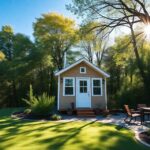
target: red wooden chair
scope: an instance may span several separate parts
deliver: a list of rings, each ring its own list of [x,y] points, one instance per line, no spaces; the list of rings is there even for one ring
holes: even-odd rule
[[[141,118],[141,114],[139,113],[135,113],[130,110],[128,105],[124,105],[124,106],[127,116],[124,120],[124,121],[129,123],[133,120],[131,119],[135,119],[136,122],[136,118],[139,117]],[[127,121],[128,117],[130,119],[131,120]]]

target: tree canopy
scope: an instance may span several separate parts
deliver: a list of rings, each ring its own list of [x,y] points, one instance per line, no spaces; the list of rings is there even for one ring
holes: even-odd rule
[[[74,44],[77,40],[77,29],[75,25],[75,23],[72,19],[65,17],[62,15],[55,13],[46,13],[48,14],[43,14],[42,17],[38,18],[36,22],[34,24],[34,33],[36,42],[42,47],[40,48],[47,50],[47,53],[50,53],[54,62],[54,66],[58,66],[57,67],[59,70],[63,68],[64,53],[69,51],[70,49]]]

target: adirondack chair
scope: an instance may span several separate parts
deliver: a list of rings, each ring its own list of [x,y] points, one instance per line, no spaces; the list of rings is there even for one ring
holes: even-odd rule
[[[139,117],[141,118],[141,114],[139,113],[132,112],[128,105],[124,105],[125,111],[127,115],[127,117],[123,120],[126,122],[131,123],[131,122],[133,118],[136,122],[136,118]],[[127,119],[130,119],[128,122]]]

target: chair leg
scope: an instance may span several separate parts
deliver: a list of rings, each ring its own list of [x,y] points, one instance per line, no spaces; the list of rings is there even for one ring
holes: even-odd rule
[[[133,118],[132,116],[129,121],[130,124]]]
[[[127,122],[128,116],[126,116],[126,119],[125,117],[124,122]]]

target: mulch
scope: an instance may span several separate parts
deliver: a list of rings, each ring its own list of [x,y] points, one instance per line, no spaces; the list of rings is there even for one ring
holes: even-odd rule
[[[26,119],[37,120],[51,120],[51,115],[44,115],[46,116],[42,115],[39,115],[27,114],[23,112],[14,112],[13,114],[12,112],[12,116],[11,114],[12,118]]]

